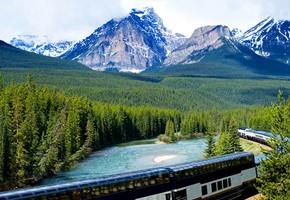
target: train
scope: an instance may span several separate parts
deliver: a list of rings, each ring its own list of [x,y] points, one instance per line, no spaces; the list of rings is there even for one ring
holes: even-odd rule
[[[269,141],[273,135],[272,133],[263,131],[255,130],[248,128],[244,128],[242,127],[238,129],[238,133],[240,134],[240,137],[260,143],[267,145],[267,141]]]
[[[48,199],[52,200],[63,199],[86,199],[109,200],[163,200],[224,199],[231,199],[242,198],[247,192],[252,190],[257,176],[256,165],[254,155],[248,152],[238,152],[236,153],[214,157],[197,161],[138,171],[124,173],[100,177],[93,179],[85,180],[50,186],[35,187],[0,193],[0,200],[17,199]]]

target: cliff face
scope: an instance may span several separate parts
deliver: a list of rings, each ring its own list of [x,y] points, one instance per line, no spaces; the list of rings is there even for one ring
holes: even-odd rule
[[[147,8],[143,10],[137,10],[133,9],[127,17],[120,19],[114,19],[105,24],[84,40],[74,45],[71,49],[61,56],[62,58],[75,60],[92,68],[98,70],[106,70],[112,68],[122,71],[140,72],[151,66],[157,65],[163,62],[167,54],[181,44],[187,39],[182,35],[176,35],[172,34],[165,28],[161,19],[155,12],[153,8]]]
[[[196,29],[189,39],[185,41],[185,43],[180,46],[176,49],[170,54],[169,54],[164,63],[166,65],[178,64],[179,63],[186,64],[198,62],[207,52],[211,51],[220,47],[224,44],[222,40],[223,37],[230,37],[231,33],[230,29],[226,26],[222,26],[218,25],[220,26],[209,26],[203,27]]]

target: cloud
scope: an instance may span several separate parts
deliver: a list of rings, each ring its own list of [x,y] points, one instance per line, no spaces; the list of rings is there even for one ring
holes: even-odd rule
[[[113,18],[118,18],[126,16],[132,8],[141,8],[146,6],[150,6],[154,7],[156,12],[163,19],[165,26],[174,31],[182,33],[190,36],[193,31],[200,26],[221,24],[227,25],[231,28],[239,28],[245,30],[250,28],[268,16],[274,16],[279,19],[290,19],[290,14],[289,10],[290,6],[289,0],[234,0],[206,0],[202,1],[198,0],[103,0],[25,0],[0,0],[0,23],[1,29],[0,38],[8,42],[13,37],[21,33],[28,34],[47,35],[56,39],[62,39],[79,40],[85,38],[97,28],[108,21]]]

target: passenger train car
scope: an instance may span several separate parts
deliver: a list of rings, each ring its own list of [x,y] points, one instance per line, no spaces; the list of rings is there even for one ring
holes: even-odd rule
[[[239,127],[238,132],[240,135],[240,137],[250,140],[252,140],[263,144],[267,144],[267,142],[272,136],[273,138],[273,134],[269,132],[254,130],[247,128],[240,128]]]
[[[145,170],[125,173],[101,177],[93,179],[70,183],[50,186],[38,187],[0,193],[0,199],[90,199],[113,200],[176,200],[209,199],[234,199],[241,196],[244,191],[251,188],[256,178],[256,171],[254,157],[253,153],[240,152],[192,162]]]

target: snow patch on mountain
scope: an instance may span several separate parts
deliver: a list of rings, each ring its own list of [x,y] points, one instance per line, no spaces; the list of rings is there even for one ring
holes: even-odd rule
[[[290,20],[277,20],[271,17],[268,17],[253,27],[237,38],[239,42],[247,46],[255,52],[256,54],[274,59],[281,61],[287,64],[290,57]]]
[[[113,19],[97,29],[89,36],[76,44],[66,52],[60,56],[61,58],[75,60],[96,70],[114,70],[123,71],[140,72],[152,66],[162,64],[167,55],[183,43],[187,38],[180,34],[174,34],[164,26],[161,18],[155,13],[154,9],[150,7],[147,7],[143,9],[132,9],[130,13],[123,18]]]
[[[51,41],[48,36],[25,35],[24,35],[17,35],[19,36],[13,38],[10,42],[11,45],[18,48],[28,51],[43,55],[52,57],[56,57],[62,54],[70,48],[75,42],[69,41]]]

